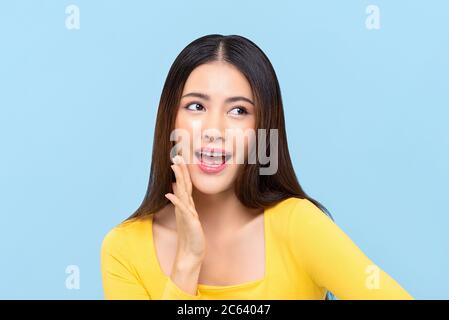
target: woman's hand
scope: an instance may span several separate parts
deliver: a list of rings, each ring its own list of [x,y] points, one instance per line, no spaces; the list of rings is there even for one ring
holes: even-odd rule
[[[192,263],[200,262],[204,257],[206,246],[205,236],[192,198],[192,184],[187,167],[182,156],[176,155],[173,159],[174,164],[170,166],[175,173],[176,181],[172,186],[174,193],[168,193],[164,196],[171,201],[175,207],[178,240],[177,245],[177,260],[191,260]],[[181,261],[186,264],[189,262]]]
[[[177,249],[170,277],[175,284],[184,291],[194,296],[198,296],[198,281],[202,263],[204,258],[206,242],[202,227],[197,214],[192,197],[192,185],[186,164],[181,156],[177,155],[173,159],[174,164],[171,167],[175,174],[176,182],[172,184],[174,194],[170,193],[165,194],[165,197],[169,199],[175,206],[175,210],[177,229]]]

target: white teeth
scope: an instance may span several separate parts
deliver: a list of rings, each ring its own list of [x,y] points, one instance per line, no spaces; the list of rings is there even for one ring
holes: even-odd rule
[[[207,151],[203,151],[205,152],[198,152],[197,155],[199,159],[203,162],[208,164],[209,165],[220,165],[225,162],[224,155],[223,153],[219,152],[214,152],[214,153]]]
[[[201,152],[202,155],[217,157],[219,157],[223,156],[223,153],[219,152],[215,152],[211,153],[212,152],[204,151],[206,152]]]

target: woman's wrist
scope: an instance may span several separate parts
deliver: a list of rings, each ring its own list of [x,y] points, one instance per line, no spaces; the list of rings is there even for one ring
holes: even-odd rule
[[[172,271],[177,273],[188,274],[193,274],[199,273],[202,263],[202,259],[198,257],[190,255],[178,254],[175,259]]]
[[[186,293],[193,295],[197,295],[197,287],[198,283],[199,275],[201,268],[202,260],[197,257],[188,255],[178,255],[175,260],[170,277],[175,284]]]

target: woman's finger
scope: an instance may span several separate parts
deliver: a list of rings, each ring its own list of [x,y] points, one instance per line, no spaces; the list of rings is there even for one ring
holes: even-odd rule
[[[188,170],[187,165],[184,160],[184,158],[180,156],[180,166],[182,170],[183,174],[183,176],[186,188],[186,191],[189,196],[191,196],[192,192],[192,183],[190,177],[189,171]]]
[[[179,208],[181,212],[183,212],[188,213],[189,211],[181,200],[175,195],[171,193],[167,193],[166,195],[165,193],[165,197],[170,200],[173,204],[174,205]]]
[[[181,156],[175,156],[178,157],[174,162],[178,163],[182,170],[185,183],[185,186],[188,200],[190,204],[193,208],[195,207],[194,202],[192,196],[192,184],[188,170],[187,165],[184,160],[185,159]]]
[[[175,207],[179,208],[180,211],[185,214],[190,214],[194,216],[194,217],[198,217],[197,213],[189,208],[175,195],[171,193],[167,193],[166,195],[165,193],[165,197],[171,201]],[[176,214],[176,209],[175,212]]]
[[[180,168],[180,171],[182,175],[184,187],[186,191],[187,193],[188,191],[188,187],[186,178],[185,173],[185,169],[183,165],[184,164],[184,160],[182,156],[178,155],[176,155],[173,159],[174,164]]]
[[[194,202],[192,196],[192,184],[186,163],[185,162],[183,156],[178,155],[173,158],[174,165],[171,166],[174,172],[175,172],[176,182],[179,191],[175,193],[179,198],[192,208],[195,208]]]
[[[173,194],[174,193],[176,195],[178,195],[178,192],[176,182],[172,183]]]
[[[179,167],[180,166],[175,164],[171,166],[172,169],[175,173],[176,182],[177,186],[177,191],[178,189],[177,195],[179,198],[187,203],[189,201],[187,195],[185,188],[185,185],[182,172],[181,173],[181,168]]]

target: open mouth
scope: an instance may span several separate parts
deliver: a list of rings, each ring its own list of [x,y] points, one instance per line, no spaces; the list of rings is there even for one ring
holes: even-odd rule
[[[213,166],[219,166],[225,163],[232,157],[231,153],[224,151],[226,150],[218,149],[209,149],[203,148],[196,151],[195,150],[195,155],[200,162],[206,164],[204,165]]]

